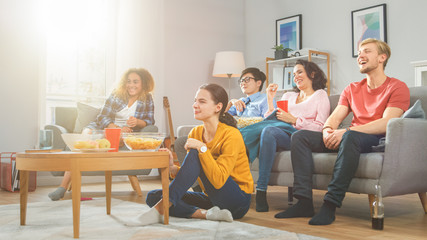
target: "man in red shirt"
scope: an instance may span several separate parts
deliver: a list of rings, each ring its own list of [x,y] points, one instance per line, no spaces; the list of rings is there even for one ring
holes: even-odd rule
[[[378,145],[380,138],[385,135],[387,123],[390,119],[399,117],[408,109],[410,101],[409,90],[405,83],[397,79],[386,76],[384,70],[391,53],[389,46],[385,42],[375,39],[366,39],[359,45],[359,52],[357,60],[361,73],[366,74],[366,78],[359,82],[354,82],[345,88],[340,97],[338,105],[326,121],[322,132],[314,132],[306,130],[300,130],[293,134],[291,144],[291,155],[294,174],[294,195],[299,202],[283,212],[276,214],[275,218],[312,217],[308,224],[312,225],[329,225],[335,220],[335,208],[341,206],[347,190],[358,167],[360,154],[372,151],[372,146]],[[338,152],[332,179],[328,186],[328,191],[325,195],[323,204],[319,212],[315,216],[312,197],[312,178],[314,166],[311,152]],[[339,125],[351,111],[354,115],[351,126],[345,129],[338,129]]]

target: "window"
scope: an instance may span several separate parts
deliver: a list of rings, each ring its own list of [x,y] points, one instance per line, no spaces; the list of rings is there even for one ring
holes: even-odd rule
[[[109,81],[107,77],[108,67],[113,68],[114,62],[111,58],[114,47],[114,18],[112,1],[95,0],[87,1],[67,1],[47,0],[43,6],[46,42],[46,70],[46,123],[53,122],[54,107],[61,106],[74,106],[77,101],[99,106],[106,98]]]

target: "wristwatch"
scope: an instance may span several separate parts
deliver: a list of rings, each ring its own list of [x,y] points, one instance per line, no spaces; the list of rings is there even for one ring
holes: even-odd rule
[[[208,146],[204,145],[201,147],[200,148],[199,152],[201,153],[205,153],[207,151],[207,147]]]

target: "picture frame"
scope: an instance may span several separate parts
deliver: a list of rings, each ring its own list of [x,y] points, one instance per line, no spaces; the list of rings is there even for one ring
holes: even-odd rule
[[[386,12],[386,4],[377,5],[361,9],[352,11],[351,13],[352,31],[352,56],[357,58],[359,45],[364,39],[369,38],[373,38],[387,42],[387,35]]]
[[[300,14],[294,16],[283,18],[276,20],[276,46],[283,44],[283,47],[292,49],[294,51],[298,50],[302,48],[302,15]]]

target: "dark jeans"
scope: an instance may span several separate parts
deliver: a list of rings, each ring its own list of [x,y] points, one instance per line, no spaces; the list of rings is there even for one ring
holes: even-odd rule
[[[261,134],[260,141],[260,147],[258,159],[259,159],[259,177],[258,177],[256,189],[260,191],[266,191],[275,157],[277,151],[290,150],[290,142],[291,138],[289,134],[277,127],[270,126],[263,129]]]
[[[197,150],[191,149],[187,155],[176,177],[171,183],[169,187],[170,202],[172,203],[170,210],[170,215],[177,217],[190,218],[197,209],[208,209],[214,206],[217,206],[222,209],[227,209],[231,212],[234,219],[242,218],[247,212],[249,210],[251,198],[251,194],[248,194],[241,190],[238,184],[230,177],[220,189],[215,189],[207,178],[201,165]],[[151,207],[155,205],[162,197],[162,190],[159,189],[151,191],[147,194],[146,203]],[[205,189],[206,194],[199,192],[193,192],[187,191],[199,176]]]
[[[355,131],[346,131],[338,148],[338,155],[334,167],[332,179],[328,186],[328,191],[323,199],[333,203],[340,208],[345,195],[358,167],[360,154],[363,153],[372,152],[371,147],[378,145],[380,139],[384,135],[375,135],[367,134]],[[294,174],[294,194],[297,199],[302,197],[312,199],[312,178],[314,167],[312,152],[336,152],[336,151],[328,149],[324,145],[322,132],[316,132],[305,130],[300,130],[293,134],[291,139],[291,156]]]

